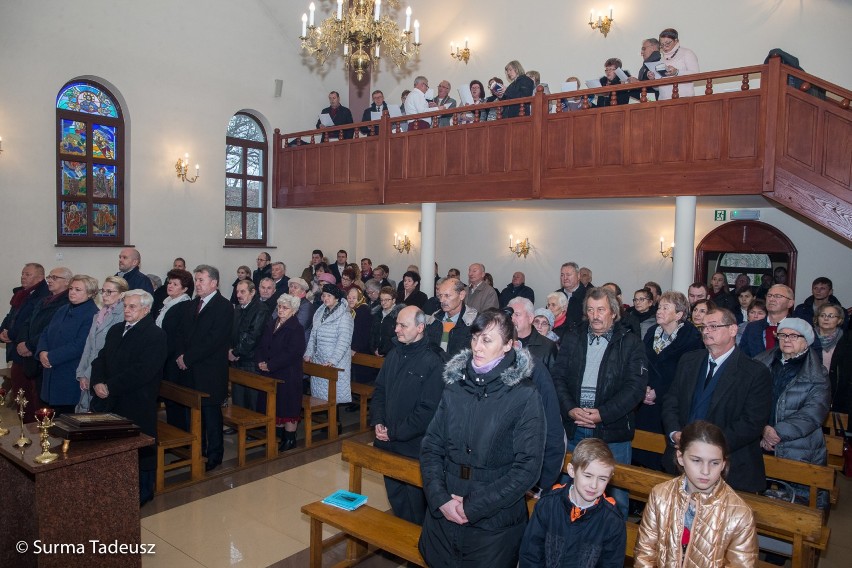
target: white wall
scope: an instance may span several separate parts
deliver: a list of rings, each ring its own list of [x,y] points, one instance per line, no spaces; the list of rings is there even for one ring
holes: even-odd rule
[[[43,0],[39,2],[3,2],[0,14],[0,127],[4,150],[0,158],[0,291],[16,284],[21,264],[35,259],[49,267],[59,263],[100,278],[116,269],[118,248],[55,248],[55,97],[63,84],[76,77],[97,77],[113,87],[127,116],[127,185],[130,208],[128,240],[143,252],[143,270],[163,274],[178,254],[194,265],[203,261],[220,266],[227,282],[239,264],[254,265],[255,250],[223,249],[223,138],[229,117],[241,109],[253,109],[260,115],[271,138],[274,127],[286,132],[310,127],[330,88],[346,93],[345,74],[338,62],[322,72],[311,71],[299,54],[300,17],[309,0],[257,0],[250,2],[207,0],[124,2]],[[616,24],[608,38],[587,28],[588,9],[597,5],[550,0],[519,5],[513,0],[489,0],[488,5],[454,0],[410,0],[422,26],[424,47],[414,72],[456,83],[498,75],[507,61],[518,58],[528,69],[537,68],[545,80],[558,84],[569,73],[586,78],[599,76],[605,58],[618,55],[635,72],[641,40],[670,25],[680,29],[684,44],[697,52],[704,70],[759,63],[771,47],[781,47],[799,56],[808,72],[848,86],[852,60],[834,55],[849,48],[845,26],[852,11],[847,0],[719,0],[714,3],[646,1],[641,4],[614,1]],[[658,216],[636,211],[439,213],[438,256],[442,272],[451,264],[463,268],[472,260],[482,260],[503,286],[514,269],[523,267],[537,290],[554,288],[558,265],[569,257],[595,268],[595,282],[614,279],[628,288],[649,278],[670,279],[670,265],[659,260],[655,249],[661,227],[670,227],[674,210],[660,210]],[[288,263],[290,274],[299,272],[316,246],[331,255],[340,247],[349,249],[352,259],[366,255],[389,264],[397,278],[411,260],[388,248],[393,232],[408,232],[416,242],[417,214],[370,214],[273,209],[269,215],[271,255]],[[832,260],[842,271],[849,249],[788,215],[769,209],[765,218],[776,217],[800,248],[800,278],[809,278]],[[375,82],[393,99],[412,82],[413,74],[390,72],[384,62]],[[538,250],[526,260],[511,259],[504,247],[508,233],[527,233]],[[174,177],[174,161],[186,151],[203,167],[196,184],[183,184]],[[448,42],[468,35],[474,55],[468,66],[449,59]],[[839,292],[852,287],[849,273],[834,279]],[[284,79],[283,97],[273,98],[274,79]],[[589,232],[605,227],[600,239],[589,238]],[[699,220],[699,239],[711,226]],[[318,3],[326,15],[333,2],[325,0]]]

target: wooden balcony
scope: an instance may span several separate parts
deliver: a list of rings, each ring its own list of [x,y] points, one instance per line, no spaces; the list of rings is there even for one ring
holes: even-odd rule
[[[507,200],[761,194],[792,209],[852,241],[852,115],[849,110],[850,91],[781,64],[778,58],[768,64],[690,75],[696,96],[678,97],[679,86],[672,101],[647,101],[646,92],[659,85],[684,85],[682,78],[578,91],[584,109],[562,112],[562,93],[512,100],[522,104],[520,117],[502,118],[507,103],[501,102],[417,115],[357,124],[352,140],[328,141],[329,129],[282,134],[275,130],[273,207],[320,207],[435,202],[503,201]],[[615,105],[618,91],[633,90],[640,103]],[[429,128],[402,130],[413,117],[432,124]],[[595,108],[588,103],[593,96],[609,97],[611,106]],[[451,116],[451,125],[438,128],[438,118]],[[480,120],[489,110],[499,117],[495,120]],[[797,88],[787,85],[790,77],[802,85]]]

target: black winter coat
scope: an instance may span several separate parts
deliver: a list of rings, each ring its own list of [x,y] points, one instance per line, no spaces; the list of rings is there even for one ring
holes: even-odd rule
[[[24,342],[28,349],[35,355],[22,358],[21,361],[25,375],[30,378],[38,377],[42,371],[36,352],[41,335],[47,328],[53,317],[60,308],[69,304],[68,292],[66,291],[56,296],[47,295],[35,305],[28,319],[21,324],[18,332],[17,343]]]
[[[402,344],[394,337],[393,342],[395,346],[389,353],[383,364],[376,381],[376,386],[370,406],[371,425],[381,424],[388,428],[389,442],[375,440],[375,447],[413,458],[419,458],[422,439],[436,411],[444,385],[442,378],[444,363],[441,354],[430,345],[425,337],[410,344]]]
[[[558,348],[555,342],[543,336],[533,327],[526,341],[522,341],[522,343],[534,357],[540,360],[549,371],[551,371],[556,361],[558,352]]]
[[[504,101],[511,99],[523,98],[532,96],[535,90],[535,86],[532,80],[525,75],[519,75],[505,90],[503,98]],[[516,104],[505,107],[503,114],[503,118],[510,118],[520,116],[520,105]],[[529,104],[524,104],[524,111],[525,116],[530,116],[530,108]]]
[[[517,357],[514,349],[490,372],[478,376],[471,368],[471,351],[465,350],[451,360],[444,371],[445,387],[436,413],[423,440],[421,454],[421,470],[428,509],[418,548],[429,566],[482,566],[496,568],[516,566],[519,546],[528,517],[524,496],[539,478],[544,454],[546,421],[540,395],[528,377],[532,371],[529,357]],[[464,512],[469,522],[462,525],[451,523],[443,515],[439,508],[452,499],[451,494],[462,497]]]
[[[376,353],[380,356],[386,356],[394,347],[392,340],[395,336],[395,328],[397,315],[405,306],[402,304],[397,304],[391,310],[387,316],[383,316],[381,309],[373,317],[370,345],[371,352]]]
[[[536,505],[524,536],[520,552],[520,568],[609,568],[623,565],[626,542],[626,528],[624,520],[611,498],[602,497],[575,520],[571,520],[572,504],[569,499],[570,484],[541,497]]]
[[[7,347],[7,361],[20,363],[23,359],[17,352],[16,348],[18,343],[23,340],[20,337],[20,332],[29,319],[35,309],[41,302],[46,297],[50,295],[46,280],[42,280],[39,284],[34,287],[30,294],[21,306],[17,309],[11,309],[0,325],[0,329],[7,329],[10,341]]]
[[[598,375],[595,404],[603,421],[594,428],[594,436],[608,443],[632,441],[635,429],[634,409],[644,399],[648,376],[644,347],[638,336],[622,326],[615,325],[611,339],[603,355]],[[562,339],[560,351],[552,373],[560,403],[563,423],[569,440],[576,430],[575,422],[567,413],[579,406],[581,390],[588,346],[588,324],[583,324],[579,329],[567,332]]]
[[[231,335],[231,346],[234,356],[239,357],[241,363],[247,363],[255,361],[255,349],[264,330],[270,319],[269,310],[266,304],[256,295],[245,308],[238,305],[235,307]]]
[[[202,311],[197,313],[199,297],[187,303],[182,312],[183,317],[176,346],[177,355],[183,355],[190,388],[206,393],[211,396],[203,402],[208,405],[220,405],[227,397],[228,375],[228,355],[230,334],[233,320],[233,307],[227,299],[216,291]]]

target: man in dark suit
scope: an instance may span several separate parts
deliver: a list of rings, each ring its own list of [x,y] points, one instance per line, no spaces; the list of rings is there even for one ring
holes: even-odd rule
[[[362,122],[368,122],[373,120],[371,113],[383,113],[387,108],[387,103],[385,102],[383,92],[379,90],[375,90],[371,95],[373,103],[363,111],[362,118]],[[366,135],[379,135],[379,125],[375,125],[371,127],[361,127],[361,132]]]
[[[740,348],[748,357],[754,357],[766,350],[773,348],[776,344],[775,333],[779,322],[787,317],[794,304],[794,294],[792,289],[782,284],[775,284],[766,292],[766,305],[767,317],[763,320],[749,322],[744,329],[740,342]]]
[[[338,287],[341,283],[341,279],[343,271],[346,267],[348,260],[348,252],[342,249],[337,252],[336,263],[329,265],[330,273],[335,277]]]
[[[140,268],[141,260],[141,254],[134,248],[125,248],[120,251],[119,258],[119,270],[115,275],[123,278],[127,281],[129,289],[141,289],[151,294],[154,292],[153,285],[147,275],[141,272]]]
[[[283,294],[288,292],[289,282],[289,277],[286,276],[286,265],[282,262],[278,261],[271,264],[271,277],[275,284],[275,292],[272,297],[270,303],[277,306],[277,299]]]
[[[331,128],[328,135],[329,139],[335,139],[339,138],[341,130],[337,127],[341,125],[352,124],[354,121],[350,109],[341,105],[339,93],[336,91],[331,91],[328,96],[330,106],[323,109],[320,114],[327,114],[331,117],[334,127],[324,127],[319,119],[316,124],[316,128]],[[353,129],[347,129],[343,131],[343,139],[352,139],[354,133]]]
[[[184,319],[177,347],[178,356],[176,360],[178,367],[188,373],[192,388],[209,395],[202,403],[202,451],[207,459],[206,470],[209,471],[220,465],[223,457],[223,424],[221,406],[227,396],[228,378],[228,353],[230,345],[230,335],[233,319],[233,305],[218,292],[219,270],[209,265],[199,265],[194,271],[196,297],[184,312]]]
[[[580,282],[579,275],[579,265],[575,262],[567,262],[562,265],[560,272],[560,282],[562,287],[556,291],[564,294],[568,300],[568,304],[566,320],[566,330],[574,329],[582,323],[583,319],[583,305],[585,298],[587,288]]]
[[[720,427],[724,432],[730,452],[730,470],[726,480],[736,490],[758,492],[765,489],[765,468],[760,443],[764,427],[768,424],[772,399],[772,379],[766,367],[752,360],[735,345],[737,326],[735,317],[727,310],[718,308],[708,312],[703,322],[702,335],[707,351],[697,350],[683,355],[677,367],[673,383],[662,403],[662,422],[669,439],[662,463],[670,473],[675,473],[674,456],[682,428],[695,420],[706,420]]]
[[[257,268],[253,271],[252,280],[256,288],[259,287],[260,281],[264,278],[271,277],[272,275],[271,257],[268,252],[260,252],[256,260]]]
[[[107,333],[104,346],[92,364],[91,386],[95,396],[92,402],[92,410],[113,412],[130,420],[139,426],[142,432],[155,438],[157,434],[157,400],[162,373],[167,354],[167,334],[157,326],[150,312],[154,297],[142,290],[135,289],[124,293],[124,322],[112,326]],[[140,504],[153,499],[156,465],[156,453],[153,446],[139,449]]]

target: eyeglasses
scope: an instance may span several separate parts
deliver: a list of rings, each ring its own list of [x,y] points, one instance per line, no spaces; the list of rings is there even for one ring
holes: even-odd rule
[[[645,301],[649,301],[649,299],[647,298],[633,298],[633,303],[635,303]]]
[[[670,41],[666,42],[660,42],[660,45],[665,48],[668,48],[674,45],[675,42],[673,41]]]
[[[48,280],[54,281],[59,280],[65,280],[68,278],[64,277],[55,275],[49,275],[45,278]]]
[[[820,318],[831,319],[835,319],[839,317],[839,316],[835,314],[823,313],[818,315]]]
[[[767,294],[766,297],[768,299],[786,299],[791,300],[792,298],[779,294]]]
[[[776,333],[777,339],[782,340],[788,340],[794,341],[798,339],[804,338],[804,336],[799,334]]]
[[[120,292],[116,290],[110,290],[101,288],[99,291],[103,296],[109,296],[113,294],[117,294]]]
[[[704,324],[702,329],[707,330],[714,331],[721,328],[725,328],[735,324]]]

